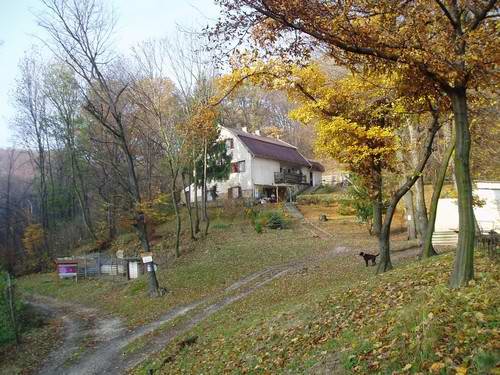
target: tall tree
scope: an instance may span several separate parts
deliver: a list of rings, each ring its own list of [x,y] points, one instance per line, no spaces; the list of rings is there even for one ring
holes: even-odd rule
[[[61,139],[64,148],[69,157],[72,190],[78,201],[84,223],[92,239],[97,239],[94,228],[89,205],[89,198],[82,168],[82,162],[81,151],[78,144],[78,133],[83,122],[81,117],[82,97],[76,80],[72,71],[66,66],[57,64],[48,67],[45,73],[44,86],[44,93],[55,112],[51,119],[51,125],[53,136]]]
[[[144,252],[151,251],[147,222],[144,214],[140,209],[142,201],[142,196],[136,168],[136,161],[132,152],[126,121],[127,105],[124,94],[128,88],[129,84],[123,76],[123,70],[118,63],[118,57],[111,47],[111,40],[114,30],[115,21],[107,8],[98,0],[83,0],[79,1],[63,0],[42,0],[46,11],[39,16],[38,22],[48,35],[47,45],[61,62],[65,62],[79,78],[81,93],[85,102],[84,106],[86,111],[111,135],[120,148],[126,163],[127,177],[127,188],[130,199],[134,207],[134,227],[140,239]],[[151,276],[150,283],[150,293],[155,296],[158,292],[158,284],[154,269],[147,273]]]
[[[176,220],[175,251],[176,256],[180,257],[181,216],[179,210],[179,203],[177,191],[178,176],[183,166],[182,162],[184,141],[180,128],[182,113],[182,108],[177,98],[174,84],[168,77],[168,51],[169,45],[164,41],[150,41],[143,43],[133,50],[137,68],[134,77],[134,84],[132,90],[131,99],[138,107],[137,116],[145,125],[153,128],[153,136],[159,136],[160,142],[167,167],[167,173],[170,177],[170,192]]]
[[[434,86],[446,94],[452,103],[456,135],[455,172],[458,190],[459,219],[460,231],[453,272],[450,282],[451,287],[460,287],[473,278],[474,218],[472,207],[472,188],[470,168],[470,147],[471,143],[468,107],[468,93],[469,89],[491,85],[500,47],[499,31],[497,25],[499,6],[496,0],[459,1],[445,0],[433,0],[409,2],[405,0],[362,0],[325,2],[318,0],[218,0],[224,14],[210,34],[215,37],[223,35],[218,44],[224,46],[229,41],[248,41],[247,34],[251,34],[251,38],[260,51],[302,58],[307,57],[316,49],[325,50],[340,63],[356,68],[361,64],[382,71],[398,71],[409,81],[423,89],[427,86]]]
[[[223,92],[228,93],[246,79],[265,87],[279,87],[287,91],[291,99],[295,100],[298,105],[290,114],[293,118],[306,124],[314,124],[317,132],[317,149],[324,154],[348,164],[351,169],[362,176],[368,190],[372,192],[374,219],[378,221],[379,248],[381,256],[378,272],[383,272],[392,268],[390,257],[390,230],[394,213],[399,201],[415,183],[422,172],[431,154],[434,137],[439,129],[438,111],[431,106],[432,98],[422,97],[413,101],[413,92],[409,98],[401,94],[400,81],[397,75],[355,74],[339,79],[331,78],[326,70],[315,63],[304,67],[290,65],[277,61],[268,63],[258,62],[251,66],[237,69],[221,80],[221,84],[230,88]],[[426,106],[433,118],[428,128],[426,141],[420,149],[418,164],[407,171],[399,171],[407,175],[402,185],[391,194],[385,217],[382,220],[382,170],[395,170],[395,158],[400,145],[396,132],[409,111],[425,111]]]
[[[209,221],[206,201],[207,191],[205,178],[199,187],[200,176],[195,176],[196,171],[195,166],[200,160],[206,165],[209,145],[214,141],[213,136],[216,132],[215,121],[217,114],[217,107],[211,104],[216,91],[214,82],[217,72],[211,53],[206,52],[203,46],[202,41],[196,33],[179,32],[168,41],[167,56],[170,67],[172,79],[177,89],[177,94],[183,117],[183,131],[185,141],[184,164],[182,172],[193,182],[194,198],[194,223],[192,223],[192,232],[200,233],[200,221],[204,222],[204,229],[202,233],[206,235],[209,227]],[[198,193],[200,186],[202,192],[201,211],[201,221],[199,210]],[[190,204],[188,210],[190,219],[192,218]]]
[[[48,238],[49,226],[49,182],[47,141],[49,130],[46,111],[46,100],[43,90],[43,68],[36,54],[30,55],[26,55],[20,63],[20,77],[17,82],[15,93],[15,103],[17,111],[17,116],[15,120],[15,125],[19,138],[23,145],[29,152],[37,171],[37,188],[39,208],[39,220],[43,233],[45,252],[49,252],[49,242]]]

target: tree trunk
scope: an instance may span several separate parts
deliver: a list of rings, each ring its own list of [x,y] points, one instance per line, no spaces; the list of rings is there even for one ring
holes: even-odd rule
[[[87,230],[93,240],[97,239],[92,223],[85,192],[83,178],[80,169],[77,164],[75,152],[71,144],[70,145],[70,155],[73,189],[79,203],[82,215],[83,220]]]
[[[416,200],[417,227],[418,231],[421,241],[425,238],[428,224],[428,220],[427,211],[425,200],[425,193],[423,181],[423,176],[421,175],[418,179],[415,184]]]
[[[40,208],[41,222],[43,230],[43,250],[46,256],[46,257],[50,257],[49,235],[49,224],[48,201],[48,193],[46,177],[45,162],[45,152],[43,146],[39,146],[39,159],[38,164],[40,176],[39,186],[40,192]]]
[[[122,150],[124,151],[127,163],[129,186],[133,202],[136,207],[134,207],[134,211],[138,210],[136,206],[141,204],[141,196],[134,163],[133,157],[129,149],[122,125],[119,122],[120,128]],[[145,252],[151,252],[150,247],[148,229],[144,214],[141,212],[136,212],[136,223],[135,227],[141,242],[142,247]],[[158,296],[158,282],[154,268],[151,264],[151,270],[148,269],[150,283],[149,284],[151,296]]]
[[[381,232],[382,227],[383,207],[382,184],[382,179],[381,172],[380,168],[375,168],[374,175],[374,181],[376,193],[373,202],[373,226],[372,233],[378,236]]]
[[[188,214],[189,221],[190,227],[190,235],[192,240],[196,240],[194,229],[192,210],[191,203],[191,179],[189,178],[186,185],[186,177],[184,172],[182,172],[181,175],[183,189],[185,196],[186,206]]]
[[[413,201],[413,192],[411,189],[403,196],[403,200],[405,205],[405,211],[407,226],[408,240],[413,240],[417,238],[417,233],[415,217],[415,213]]]
[[[180,241],[181,223],[180,212],[179,214],[178,203],[176,197],[175,190],[173,187],[171,191],[172,195],[172,201],[174,208],[175,215],[176,221],[176,228],[175,249],[175,253],[176,257],[180,257]]]
[[[430,206],[428,226],[427,228],[422,251],[422,258],[428,258],[437,254],[432,245],[432,238],[434,231],[437,212],[437,206],[444,182],[449,163],[450,160],[455,148],[455,140],[453,137],[443,157],[433,189],[433,193]]]
[[[208,146],[208,142],[205,138],[204,145],[203,168],[203,194],[202,192],[203,200],[202,205],[203,211],[203,219],[205,223],[204,233],[202,234],[206,237],[207,236],[210,222],[209,220],[207,208],[207,168]]]
[[[180,244],[181,221],[176,194],[176,183],[178,172],[179,171],[175,171],[173,166],[170,162],[171,174],[172,178],[171,187],[172,202],[174,209],[176,223],[176,227],[175,250],[175,254],[177,258],[180,257],[180,250],[179,252]]]
[[[111,241],[115,239],[116,235],[116,226],[115,217],[114,204],[115,198],[113,197],[111,203],[108,203],[107,208],[107,215],[108,235],[108,240]]]
[[[423,175],[422,173],[416,182],[414,187],[415,193],[415,202],[416,210],[415,208],[417,228],[418,235],[422,242],[426,232],[428,220],[427,215],[427,210],[425,202],[425,193],[424,186]],[[410,122],[408,128],[410,140],[413,145],[419,145],[419,140],[418,134],[419,132],[418,125],[413,122]],[[412,164],[413,168],[416,168],[419,162],[419,158],[417,150],[417,147],[412,147],[410,152]]]
[[[438,113],[433,111],[433,123],[429,131],[421,159],[412,174],[403,185],[396,190],[392,195],[386,213],[379,238],[380,261],[377,268],[377,273],[381,273],[392,269],[392,264],[390,258],[390,229],[394,213],[395,213],[396,207],[401,198],[408,192],[415,183],[421,174],[432,152],[432,145],[436,134],[440,127],[439,122]]]
[[[194,165],[194,170],[193,168],[194,174],[194,201],[195,213],[194,228],[195,234],[199,233],[200,231],[200,218],[199,213],[198,192],[199,188],[198,183],[198,177],[196,174],[196,165]]]
[[[459,231],[458,242],[453,270],[450,281],[451,287],[456,288],[466,285],[474,276],[473,260],[474,252],[474,219],[472,195],[472,184],[469,165],[471,141],[468,119],[466,88],[457,88],[450,92],[454,116],[455,128],[455,172],[458,194],[459,226]]]
[[[382,226],[381,231],[379,235],[379,246],[380,260],[377,269],[377,273],[382,273],[390,270],[393,268],[392,263],[390,257],[390,232],[392,220],[394,214],[395,208],[399,199],[392,198],[390,206],[387,209],[384,222]]]

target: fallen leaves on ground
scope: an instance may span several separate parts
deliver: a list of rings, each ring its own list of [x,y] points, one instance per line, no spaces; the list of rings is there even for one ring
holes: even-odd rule
[[[500,336],[498,310],[500,306],[498,294],[500,267],[479,253],[476,257],[476,280],[467,287],[452,291],[447,285],[452,263],[452,253],[425,261],[415,262],[373,279],[359,281],[339,292],[332,293],[318,303],[305,301],[293,309],[280,311],[272,316],[266,315],[265,308],[257,319],[254,313],[234,321],[235,327],[227,326],[216,335],[206,332],[200,336],[200,342],[185,352],[178,355],[175,361],[163,364],[156,362],[162,373],[279,373],[283,372],[304,373],[311,367],[321,365],[332,352],[340,353],[344,370],[358,374],[375,373],[403,374],[408,373],[462,374],[488,373],[499,362]],[[162,356],[169,352],[168,346]]]

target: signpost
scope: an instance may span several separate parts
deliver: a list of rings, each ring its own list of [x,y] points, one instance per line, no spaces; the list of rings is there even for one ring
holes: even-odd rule
[[[150,296],[154,297],[158,296],[158,289],[159,287],[158,282],[156,276],[155,269],[153,261],[153,256],[152,252],[144,252],[146,253],[141,253],[141,257],[143,262],[146,266],[146,269],[149,276],[149,288]]]
[[[152,253],[153,252],[150,252],[146,253],[141,253],[141,257],[144,264],[151,263],[153,262]]]

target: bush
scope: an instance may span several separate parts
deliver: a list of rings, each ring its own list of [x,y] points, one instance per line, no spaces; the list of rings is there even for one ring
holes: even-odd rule
[[[254,227],[257,233],[260,233],[258,234],[262,233],[262,224],[259,222],[255,222]]]
[[[350,199],[346,198],[343,198],[339,200],[339,204],[338,213],[343,216],[351,216],[356,214],[356,210],[352,207],[352,203]]]
[[[283,229],[285,226],[283,217],[277,212],[273,212],[270,216],[267,223],[267,227],[271,228],[272,229]]]
[[[267,210],[258,212],[257,210],[254,209],[247,211],[247,217],[249,217],[252,225],[257,233],[261,233],[263,228],[266,227],[273,229],[286,229],[289,225],[289,221],[285,219],[285,218],[282,212],[274,210],[275,211],[269,211]]]
[[[253,225],[255,225],[255,223],[258,217],[258,212],[252,207],[253,208],[249,208],[245,209],[245,214],[248,219],[249,217],[252,224]]]
[[[344,196],[340,201],[340,208],[339,213],[343,215],[355,215],[359,223],[365,224],[370,234],[372,234],[373,222],[373,202],[365,183],[361,177],[354,175],[351,179],[352,184],[348,187]]]

